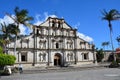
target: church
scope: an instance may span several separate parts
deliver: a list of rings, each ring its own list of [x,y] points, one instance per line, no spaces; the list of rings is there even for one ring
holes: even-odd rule
[[[33,25],[33,31],[30,35],[24,36],[19,39],[16,40],[16,49],[14,49],[14,42],[9,43],[9,47],[8,52],[9,53],[16,56],[16,64],[18,64],[20,63],[27,67],[30,66],[46,66],[44,67],[51,66],[65,66],[66,64],[73,65],[91,64],[93,63],[94,59],[94,54],[93,45],[77,36],[77,29],[73,29],[63,18],[55,18],[49,17],[49,18],[38,26]]]

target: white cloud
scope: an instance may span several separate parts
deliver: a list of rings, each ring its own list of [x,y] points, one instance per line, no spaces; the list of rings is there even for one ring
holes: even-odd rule
[[[41,18],[40,14],[37,14],[35,17],[35,21],[34,25],[38,25],[37,26],[41,24],[43,21],[44,20],[40,20],[40,16]]]
[[[85,34],[78,32],[77,31],[77,36],[78,36],[84,40],[88,42],[93,42],[93,38],[90,37],[85,35]],[[80,26],[80,22],[79,22],[73,26],[75,27],[73,28],[78,29]]]
[[[48,17],[57,18],[57,16],[55,15],[48,15],[48,13],[46,12],[44,13],[45,17],[45,19],[46,21]]]
[[[5,15],[3,18],[0,18],[0,30],[2,30],[1,24],[5,24],[4,23],[7,25],[15,22],[10,18],[10,17]],[[14,15],[11,16],[14,17]],[[1,31],[0,34],[2,33]]]
[[[73,26],[75,29],[78,29],[79,25],[80,27],[80,22],[79,22]]]
[[[26,27],[22,24],[19,25],[20,33],[21,34],[26,34],[25,29],[26,31]]]
[[[9,16],[5,16],[2,18],[0,18],[0,23],[4,23],[4,21],[6,25],[11,24],[9,23],[14,23],[14,22]],[[14,15],[11,16],[14,17]]]
[[[43,22],[48,19],[48,17],[56,18],[58,16],[54,15],[48,15],[47,11],[46,13],[45,11],[43,16],[45,17],[41,17],[40,13],[39,15],[38,13],[35,17],[35,21],[34,25],[38,25],[37,26],[41,24]]]
[[[88,42],[93,42],[93,39],[91,37],[87,36],[82,33],[77,32],[77,36],[78,36],[84,40]]]

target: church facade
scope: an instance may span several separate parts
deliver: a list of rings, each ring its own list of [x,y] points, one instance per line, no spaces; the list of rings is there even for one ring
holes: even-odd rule
[[[47,20],[38,26],[33,26],[33,31],[30,35],[22,37],[21,38],[16,40],[16,50],[14,50],[14,42],[12,42],[8,45],[9,47],[8,53],[9,53],[16,56],[16,64],[20,64],[18,63],[24,64],[24,66],[65,66],[66,64],[73,65],[91,64],[93,63],[94,59],[94,53],[92,48],[92,44],[89,43],[82,39],[77,36],[77,29],[73,29],[71,26],[66,23],[64,19],[54,18],[49,17]]]

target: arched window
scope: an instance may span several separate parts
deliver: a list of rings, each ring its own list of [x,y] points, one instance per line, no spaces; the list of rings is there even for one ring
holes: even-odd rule
[[[58,28],[62,27],[61,26],[60,20],[58,23]]]
[[[37,29],[37,36],[39,33],[39,29]]]
[[[89,58],[88,53],[83,53],[82,56],[83,56],[83,60],[88,60]]]
[[[56,48],[59,48],[59,43],[56,43]]]
[[[24,53],[25,52],[21,53],[21,61],[24,61],[22,62],[27,61],[27,53],[26,52]]]
[[[52,21],[52,27],[55,27],[55,21]]]

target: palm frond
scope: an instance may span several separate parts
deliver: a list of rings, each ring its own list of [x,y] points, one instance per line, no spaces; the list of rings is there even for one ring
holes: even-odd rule
[[[18,35],[20,32],[20,31],[19,27],[14,24],[9,24],[9,27],[7,27],[11,29],[9,30],[10,34]]]
[[[15,12],[17,20],[20,24],[26,25],[26,22],[28,22],[34,19],[32,18],[34,17],[29,17],[28,15],[28,11],[25,9],[20,10],[19,8],[15,8]]]
[[[6,22],[2,23],[1,24],[2,28],[2,32],[5,33],[6,31],[6,27],[7,27],[5,23]]]
[[[100,12],[105,16],[109,14],[108,13],[104,8],[103,11]]]
[[[26,17],[24,20],[24,22],[33,20],[33,17]]]
[[[24,23],[24,25],[30,28],[31,30],[33,25],[30,23]]]
[[[105,10],[104,9],[102,13],[103,15],[102,19],[105,20],[110,20],[108,21],[116,20],[120,19],[120,13],[115,9],[113,9],[108,12]]]

